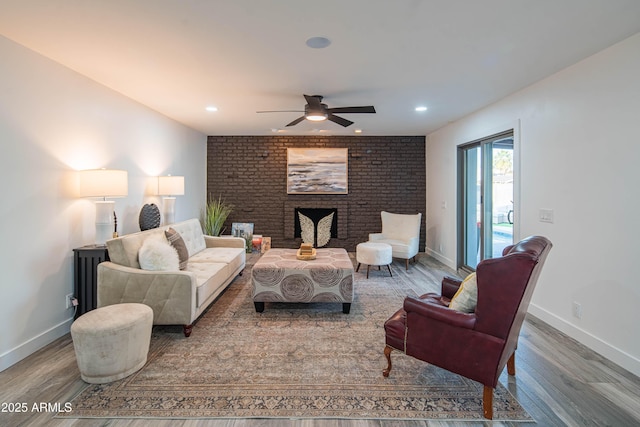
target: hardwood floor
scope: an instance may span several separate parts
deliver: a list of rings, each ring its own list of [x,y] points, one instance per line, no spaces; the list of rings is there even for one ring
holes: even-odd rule
[[[499,379],[536,421],[537,426],[640,426],[640,379],[532,316],[528,316],[523,327],[516,356],[516,377],[510,377],[504,372]],[[421,427],[452,426],[515,426],[524,424],[518,423],[442,421],[345,420],[339,419],[214,419],[166,420],[140,419],[68,419],[54,418],[54,413],[48,412],[56,403],[63,406],[87,385],[80,379],[70,336],[67,334],[19,363],[0,373],[0,410],[0,426],[107,426],[118,427],[167,426],[198,427],[202,426],[221,427]],[[441,277],[455,274],[434,259],[423,256],[405,272],[404,262],[395,261],[392,267],[393,273],[406,293],[418,295],[430,291],[438,291]],[[15,404],[26,403],[26,412],[15,412]]]

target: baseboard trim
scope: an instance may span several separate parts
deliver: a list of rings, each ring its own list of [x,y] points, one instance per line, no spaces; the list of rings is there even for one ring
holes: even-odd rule
[[[591,349],[612,362],[627,370],[635,375],[640,377],[640,360],[620,349],[608,343],[588,332],[572,324],[535,304],[531,303],[528,312]]]
[[[1,372],[10,367],[39,350],[40,349],[68,333],[69,333],[71,324],[73,321],[72,317],[47,330],[0,355],[0,372]]]
[[[454,261],[433,250],[429,248],[425,248],[425,253],[426,255],[434,258],[448,267],[454,270],[457,268]]]

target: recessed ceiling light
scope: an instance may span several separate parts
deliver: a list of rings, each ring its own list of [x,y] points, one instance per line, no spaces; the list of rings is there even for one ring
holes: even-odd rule
[[[360,129],[355,129],[354,132],[358,134],[362,133],[362,130]]]
[[[419,106],[415,108],[415,111],[420,112],[422,112],[427,111],[427,107],[425,106]]]
[[[214,106],[208,106],[204,109],[209,112],[214,112],[218,111],[218,108]]]
[[[311,37],[306,41],[306,45],[311,48],[318,49],[326,48],[327,47],[331,44],[330,40],[324,37]]]

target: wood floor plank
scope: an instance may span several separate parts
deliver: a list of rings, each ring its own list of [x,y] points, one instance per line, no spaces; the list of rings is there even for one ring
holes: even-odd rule
[[[533,316],[527,316],[522,331],[516,356],[516,378],[511,378],[503,372],[499,380],[518,400],[540,426],[623,426],[640,425],[640,379],[592,351]],[[0,413],[0,426],[108,427],[175,427],[394,427],[493,426],[522,427],[529,424],[505,422],[436,420],[428,421],[316,419],[200,419],[174,420],[128,419],[89,419],[55,418],[53,413],[30,411],[26,413]],[[26,402],[30,405],[39,402],[68,402],[87,385],[80,379],[70,336],[66,335],[8,369],[0,373],[0,402]],[[446,275],[456,277],[456,272],[422,253],[416,263],[411,263],[407,272],[403,260],[394,260],[391,268],[402,295],[416,296],[429,292],[440,292],[440,280]],[[389,274],[377,270],[371,274]],[[356,254],[349,254],[353,260]]]

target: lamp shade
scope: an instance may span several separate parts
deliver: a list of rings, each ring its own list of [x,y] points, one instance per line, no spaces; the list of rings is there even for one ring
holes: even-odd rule
[[[184,176],[158,176],[158,195],[165,196],[169,196],[184,195]]]
[[[84,170],[80,171],[80,197],[126,197],[128,194],[128,172],[123,170],[95,169],[93,170]]]

